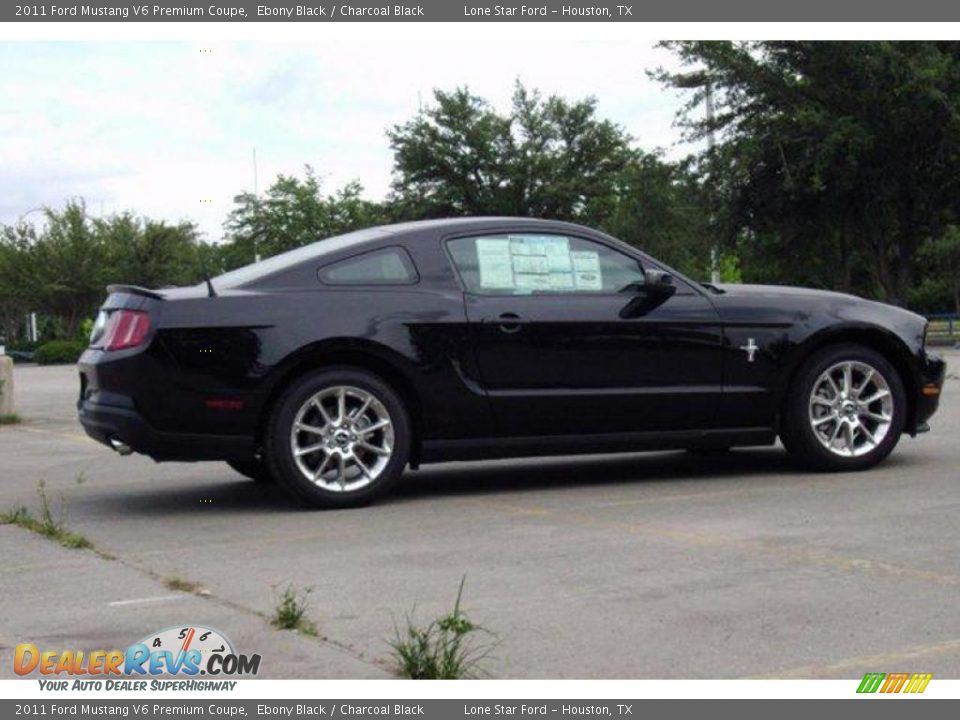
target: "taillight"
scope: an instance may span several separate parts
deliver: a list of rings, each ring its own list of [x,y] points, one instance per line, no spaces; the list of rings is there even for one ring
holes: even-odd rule
[[[110,351],[127,349],[139,346],[143,343],[150,329],[150,322],[149,315],[143,311],[123,310],[117,310],[110,314],[104,330],[101,343],[104,350]]]

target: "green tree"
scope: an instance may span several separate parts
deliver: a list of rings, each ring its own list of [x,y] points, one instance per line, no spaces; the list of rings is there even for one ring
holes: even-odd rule
[[[104,220],[94,220],[94,230],[104,244],[106,255],[105,260],[110,276],[117,282],[151,288],[158,288],[170,285],[183,285],[199,282],[201,275],[198,262],[200,244],[195,226],[186,222],[174,225],[137,217],[127,211]]]
[[[759,271],[779,281],[782,270],[801,278],[813,276],[819,283],[881,296],[892,302],[903,303],[924,269],[917,264],[917,251],[930,238],[940,238],[960,206],[960,52],[960,44],[952,42],[668,42],[688,67],[680,72],[657,72],[663,83],[691,91],[682,118],[690,139],[703,139],[712,131],[720,137],[716,150],[701,157],[704,178],[718,193],[729,240],[745,247],[745,276],[754,273],[746,259],[773,261]],[[717,112],[710,123],[700,109],[709,89],[715,93]]]
[[[488,102],[464,89],[434,92],[435,104],[422,109],[413,119],[387,132],[394,152],[394,211],[404,217],[436,217],[466,215],[532,216],[589,222],[607,215],[615,205],[622,172],[638,154],[630,148],[630,138],[617,124],[596,117],[596,102],[593,98],[572,102],[553,96],[545,98],[517,83],[509,113],[500,115]]]
[[[598,219],[597,225],[612,235],[641,249],[686,274],[699,279],[708,278],[710,262],[710,215],[709,196],[687,163],[667,163],[657,155],[640,153],[621,173],[613,206],[605,216]]]
[[[83,201],[73,200],[60,209],[45,208],[43,223],[38,227],[25,223],[4,227],[0,233],[0,320],[8,337],[14,337],[24,314],[29,311],[41,313],[45,337],[75,338],[83,319],[93,316],[106,295],[106,285],[112,283],[132,284],[156,287],[197,282],[200,278],[200,247],[194,227],[189,222],[173,226],[125,213],[99,219],[90,218]]]
[[[329,237],[383,222],[385,217],[382,206],[361,198],[362,188],[357,182],[352,182],[331,194],[323,195],[321,181],[310,166],[306,166],[304,179],[280,175],[262,197],[247,192],[235,197],[235,207],[225,223],[229,244],[223,249],[223,260],[228,269],[251,263],[258,257],[266,257]]]
[[[26,271],[22,276],[25,286],[25,295],[36,303],[37,309],[58,320],[61,324],[60,330],[64,337],[74,337],[81,320],[95,311],[105,294],[104,287],[108,281],[106,245],[88,215],[83,201],[71,201],[61,210],[45,208],[45,228],[25,250]]]
[[[33,228],[26,224],[20,223],[14,226],[4,226],[0,235],[0,334],[8,343],[20,338],[19,331],[26,314],[30,310],[29,277],[29,266],[25,260],[26,251],[33,239]]]
[[[916,304],[933,312],[942,311],[950,307],[954,313],[960,314],[960,228],[956,225],[949,225],[940,238],[930,238],[920,250],[918,261],[925,270],[923,274],[924,280],[917,288],[917,297]]]

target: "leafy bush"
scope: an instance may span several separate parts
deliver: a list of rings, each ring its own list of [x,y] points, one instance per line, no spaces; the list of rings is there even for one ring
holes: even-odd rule
[[[84,343],[87,343],[91,335],[95,321],[93,318],[84,318],[80,324],[78,334],[78,340]]]
[[[38,341],[33,342],[25,340],[18,340],[18,341],[6,344],[6,348],[7,352],[15,351],[32,352],[36,350],[44,342]]]
[[[37,348],[33,356],[34,361],[41,365],[60,364],[69,364],[76,363],[86,347],[86,343],[78,341],[58,340],[46,343]]]

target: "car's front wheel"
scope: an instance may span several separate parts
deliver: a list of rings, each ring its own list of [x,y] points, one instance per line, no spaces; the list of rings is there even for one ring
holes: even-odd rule
[[[276,403],[269,419],[264,440],[267,465],[280,484],[302,500],[319,507],[352,507],[368,503],[386,491],[401,475],[408,461],[411,441],[410,421],[402,400],[392,388],[375,375],[362,370],[343,367],[313,372],[300,378],[290,385]]]
[[[786,402],[781,439],[789,452],[806,464],[817,469],[838,471],[866,469],[885,459],[898,443],[905,424],[906,414],[906,397],[902,380],[893,366],[879,353],[869,348],[852,344],[844,344],[825,348],[808,359],[799,370]]]

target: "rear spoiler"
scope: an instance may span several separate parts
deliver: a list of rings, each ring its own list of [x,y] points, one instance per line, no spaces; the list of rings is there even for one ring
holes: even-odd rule
[[[120,293],[138,295],[159,300],[164,300],[165,296],[155,291],[137,286],[127,285],[111,284],[106,287],[108,293]]]

